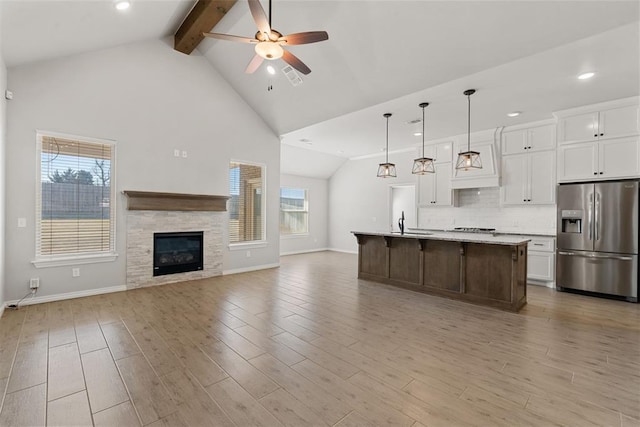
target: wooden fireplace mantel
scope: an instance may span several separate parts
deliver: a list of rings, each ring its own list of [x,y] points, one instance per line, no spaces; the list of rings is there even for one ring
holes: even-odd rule
[[[230,196],[188,194],[180,193],[169,193],[126,190],[122,192],[128,197],[127,210],[134,210],[174,211],[226,211],[226,203]]]

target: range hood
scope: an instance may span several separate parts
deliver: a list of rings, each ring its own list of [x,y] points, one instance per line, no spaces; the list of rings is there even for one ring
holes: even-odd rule
[[[493,131],[485,131],[472,134],[471,150],[479,152],[482,163],[482,169],[471,168],[467,170],[461,170],[453,169],[453,173],[451,181],[451,189],[458,189],[496,187],[500,186],[500,177],[497,156],[497,147],[500,140],[501,127]],[[456,136],[454,158],[458,152],[467,151],[467,146],[466,135],[457,137]]]

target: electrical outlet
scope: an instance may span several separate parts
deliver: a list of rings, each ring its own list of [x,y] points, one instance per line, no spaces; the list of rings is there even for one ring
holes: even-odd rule
[[[18,225],[16,225],[20,228],[22,228],[26,227],[26,218],[18,218]]]
[[[29,285],[30,289],[35,289],[39,288],[40,285],[39,278],[31,278],[29,282]]]
[[[183,150],[182,152],[182,156],[183,158],[187,158],[188,156],[188,154],[186,150]]]
[[[176,157],[180,157],[180,150],[178,149],[174,149],[174,156]]]
[[[80,268],[72,268],[72,277],[79,277],[80,275]]]
[[[247,250],[246,253],[246,257],[249,258],[251,257],[251,251]]]

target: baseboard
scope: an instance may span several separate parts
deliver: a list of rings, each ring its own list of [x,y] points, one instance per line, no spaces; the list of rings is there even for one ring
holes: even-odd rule
[[[308,253],[321,252],[331,250],[328,248],[316,248],[318,249],[313,249],[298,251],[280,253],[280,256],[284,256],[302,254]]]
[[[224,275],[228,275],[248,272],[267,269],[276,268],[280,267],[280,263],[275,263],[273,264],[267,264],[236,269],[228,270],[224,270],[222,274]]]
[[[355,254],[359,253],[356,251],[352,251],[335,248],[328,248],[328,250],[342,253]]]
[[[25,298],[20,304],[21,306],[28,305],[51,302],[90,296],[123,291],[128,290],[124,284],[120,286],[115,286],[81,291],[57,294],[38,297],[38,296],[31,298]],[[13,301],[6,301],[5,306],[13,304],[17,304],[19,300],[15,300]]]

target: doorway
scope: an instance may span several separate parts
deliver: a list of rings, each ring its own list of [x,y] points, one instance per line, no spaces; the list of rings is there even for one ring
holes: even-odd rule
[[[416,218],[415,189],[415,185],[411,184],[412,185],[394,185],[390,186],[390,215],[391,231],[400,231],[398,223],[403,211],[405,219],[404,224],[406,233],[408,228],[415,228],[417,223]]]

